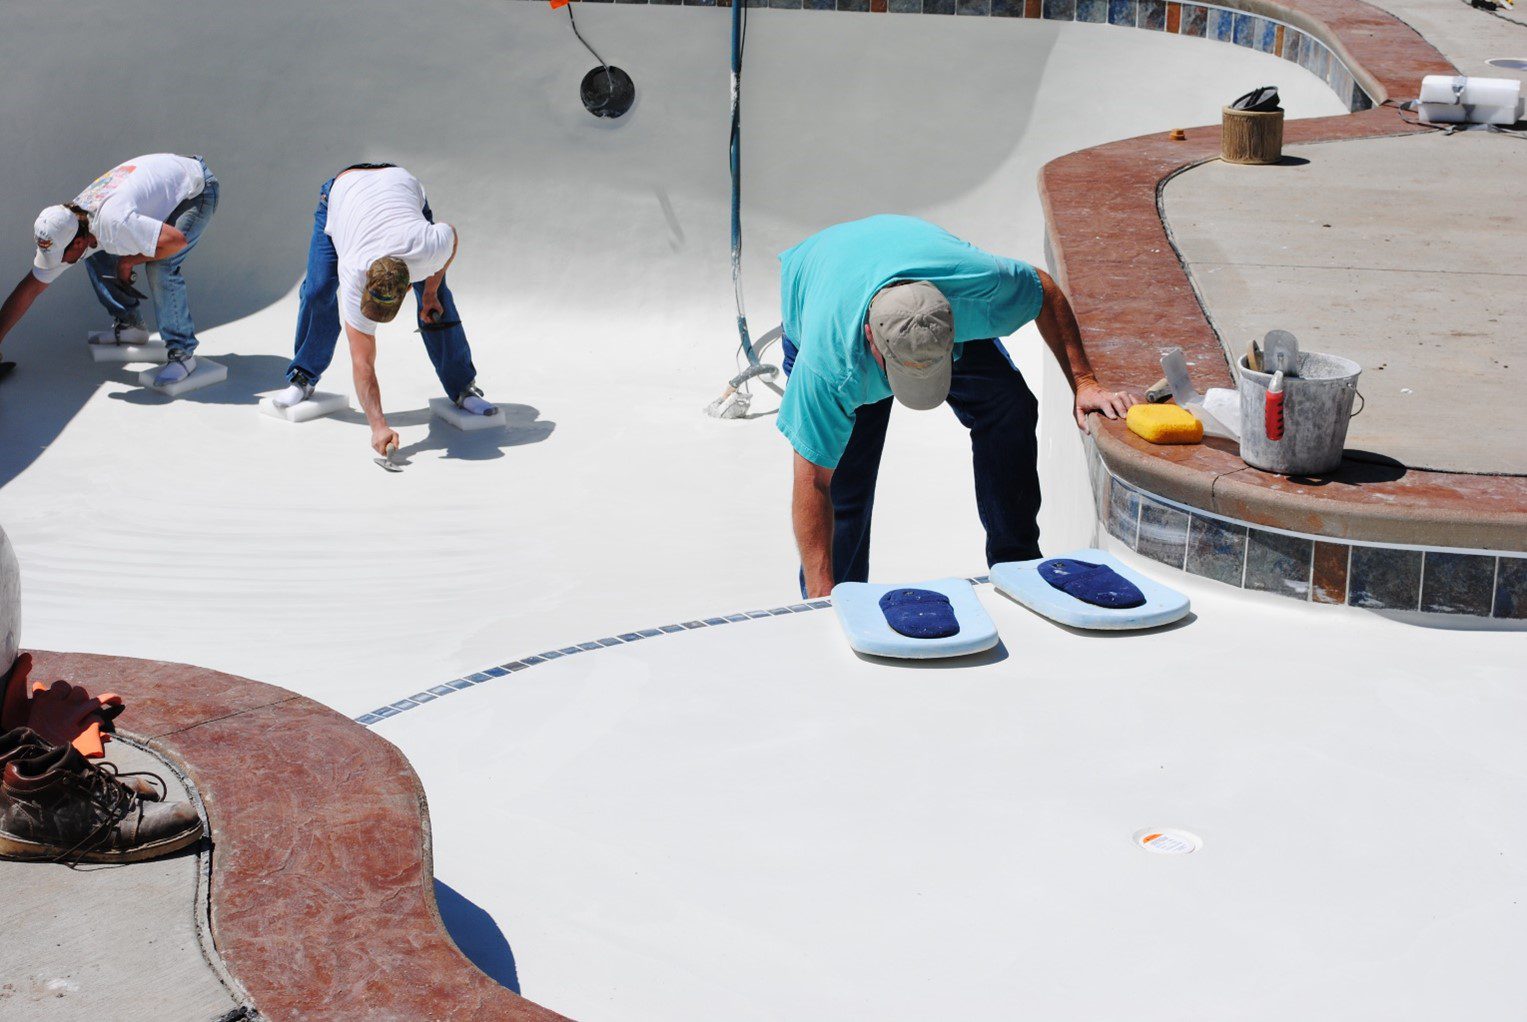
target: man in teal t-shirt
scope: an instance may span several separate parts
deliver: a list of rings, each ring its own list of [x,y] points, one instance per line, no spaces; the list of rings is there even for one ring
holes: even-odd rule
[[[1093,410],[1116,418],[1138,399],[1099,387],[1088,363],[1069,303],[1051,276],[1026,263],[988,254],[923,220],[902,216],[882,215],[829,227],[781,254],[784,367],[789,379],[776,424],[795,450],[792,519],[801,557],[803,594],[811,598],[826,595],[838,581],[867,581],[871,516],[875,485],[893,398],[914,409],[929,409],[946,402],[971,433],[978,512],[987,534],[987,563],[1038,558],[1037,402],[998,339],[1034,320],[1075,391],[1074,415],[1080,428]]]

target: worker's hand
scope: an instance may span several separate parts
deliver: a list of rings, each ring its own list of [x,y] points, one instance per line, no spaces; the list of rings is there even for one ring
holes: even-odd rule
[[[134,278],[134,270],[132,264],[124,259],[119,259],[116,270],[116,276],[119,282],[125,285],[132,285]]]
[[[395,447],[399,444],[399,434],[384,424],[372,428],[371,445],[377,454],[386,457],[389,444]]]
[[[1116,419],[1125,415],[1128,408],[1142,402],[1137,395],[1126,391],[1107,391],[1095,382],[1088,381],[1079,385],[1075,395],[1074,414],[1078,428],[1085,430],[1088,413],[1095,411],[1103,413],[1110,419]]]
[[[437,293],[432,293],[427,290],[422,293],[420,301],[420,315],[422,320],[426,322],[435,322],[443,316],[444,310]]]

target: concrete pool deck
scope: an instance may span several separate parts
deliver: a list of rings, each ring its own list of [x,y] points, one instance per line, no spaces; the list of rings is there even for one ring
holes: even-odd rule
[[[1148,135],[1072,154],[1049,163],[1041,176],[1053,263],[1070,292],[1089,352],[1115,382],[1143,388],[1159,377],[1159,354],[1180,346],[1194,365],[1199,388],[1232,385],[1225,347],[1207,319],[1161,214],[1159,194],[1169,180],[1218,157],[1218,125],[1187,131],[1184,141]],[[1430,547],[1470,553],[1527,551],[1527,478],[1413,470],[1399,464],[1346,459],[1338,470],[1318,479],[1277,476],[1247,467],[1232,444],[1217,442],[1167,449],[1146,444],[1118,423],[1094,419],[1093,434],[1103,461],[1116,477],[1180,509],[1198,510],[1237,529],[1264,528],[1295,534],[1305,540],[1374,546],[1398,554]],[[1329,0],[1290,0],[1277,6],[1285,20],[1314,19],[1327,42],[1349,54],[1354,74],[1376,104],[1397,103],[1415,94],[1423,75],[1457,73],[1452,63],[1408,25],[1369,6]],[[1432,132],[1392,106],[1381,106],[1342,117],[1289,121],[1284,128],[1286,147]],[[1374,208],[1390,208],[1380,180]],[[1418,602],[1419,575],[1409,589],[1411,606]],[[1492,138],[1500,145],[1521,147],[1518,139]],[[1460,6],[1457,17],[1486,16]]]
[[[133,891],[148,887],[168,903],[110,928],[72,925],[48,915],[14,929],[13,896],[5,894],[7,938],[23,937],[21,956],[1,958],[18,990],[15,1003],[31,1007],[30,973],[74,962],[77,972],[109,961],[91,988],[51,993],[43,1008],[65,1007],[65,1014],[27,1014],[27,1018],[82,1018],[82,1005],[100,1006],[96,1018],[205,1022],[244,1017],[272,1020],[463,1020],[488,1018],[527,1022],[551,1022],[562,1017],[522,999],[469,963],[446,934],[435,898],[427,809],[417,777],[397,748],[341,715],[294,693],[254,681],[186,665],[124,658],[34,651],[34,676],[67,679],[121,694],[127,704],[118,728],[190,779],[200,794],[210,829],[210,912],[192,927],[190,908],[197,895],[194,856],[78,874],[55,865],[0,864],[0,880],[28,884],[47,896],[49,906],[86,914],[104,879]],[[208,927],[206,948],[236,990],[222,989],[212,969],[194,959],[198,929]],[[28,953],[26,946],[49,937],[69,940],[68,947]],[[133,910],[119,899],[97,909],[108,914]],[[179,992],[143,989],[172,980],[186,984]],[[173,1011],[157,1011],[152,996],[171,998]],[[119,989],[97,989],[103,979],[122,985]],[[9,1003],[0,999],[0,1017],[8,1017]],[[216,1007],[222,1014],[195,1014]]]
[[[1366,404],[1350,424],[1346,447],[1418,469],[1491,475],[1527,473],[1527,420],[1515,412],[1527,378],[1527,271],[1519,252],[1527,231],[1527,213],[1517,198],[1527,159],[1524,142],[1481,132],[1434,133],[1285,148],[1286,165],[1259,168],[1211,161],[1169,179],[1160,196],[1163,215],[1202,302],[1232,361],[1244,354],[1246,341],[1276,327],[1294,332],[1304,349],[1345,355],[1365,367],[1358,385]]]
[[[73,871],[48,863],[0,862],[0,889],[9,934],[14,920],[25,919],[24,940],[0,939],[0,1018],[24,1018],[31,1022],[72,1022],[81,1018],[207,1022],[236,1017],[242,1002],[209,959],[201,940],[207,911],[206,884],[201,882],[209,851],[205,842],[193,851],[150,862],[118,866],[85,864]],[[186,787],[167,762],[145,750],[121,740],[107,744],[107,760],[123,772],[148,771],[164,779],[170,801],[188,798]]]

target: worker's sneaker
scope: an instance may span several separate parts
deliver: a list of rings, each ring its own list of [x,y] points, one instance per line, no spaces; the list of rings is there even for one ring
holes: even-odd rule
[[[146,343],[149,335],[141,323],[130,320],[114,320],[111,330],[91,332],[88,336],[89,343],[96,344],[137,345]]]
[[[464,411],[476,415],[493,415],[498,412],[498,408],[483,397],[483,391],[474,384],[470,385],[457,397],[455,404]]]
[[[180,851],[201,838],[202,823],[190,802],[158,803],[143,799],[114,776],[114,772],[89,763],[69,745],[11,757],[0,780],[0,857],[24,860],[118,863],[140,861]]]
[[[161,387],[180,382],[186,379],[195,371],[197,363],[194,355],[178,349],[169,352],[166,364],[160,368],[154,379],[154,386]]]
[[[300,370],[294,369],[291,374],[289,385],[286,389],[273,397],[272,402],[278,408],[289,408],[309,399],[315,391],[316,382]]]

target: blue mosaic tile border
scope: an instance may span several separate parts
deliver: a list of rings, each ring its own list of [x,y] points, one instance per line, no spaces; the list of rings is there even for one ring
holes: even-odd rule
[[[358,723],[370,726],[454,693],[559,659],[602,650],[662,636],[760,619],[806,613],[830,607],[832,600],[824,598],[781,606],[658,626],[619,634],[527,656],[447,681],[352,718]],[[989,576],[984,575],[966,579],[973,585],[989,583]]]
[[[746,0],[751,7],[881,14],[923,14],[1020,18],[1104,24],[1203,38],[1259,50],[1298,64],[1323,80],[1352,113],[1371,108],[1374,104],[1342,60],[1318,37],[1277,19],[1239,9],[1212,4],[1179,2],[1172,0]],[[578,2],[647,3],[674,6],[731,7],[731,0],[574,0]]]
[[[1099,528],[1142,555],[1179,570],[1243,589],[1272,593],[1305,602],[1508,620],[1527,620],[1527,553],[1384,545],[1271,529],[1219,516],[1165,499],[1118,478],[1106,467],[1089,436],[1086,448]]]

